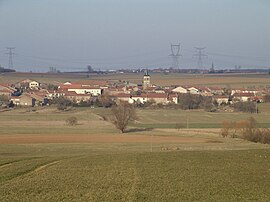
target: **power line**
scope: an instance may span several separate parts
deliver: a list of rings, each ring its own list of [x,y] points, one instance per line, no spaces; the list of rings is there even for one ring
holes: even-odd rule
[[[177,69],[179,68],[179,57],[181,56],[180,53],[180,43],[178,44],[172,44],[171,42],[171,54],[168,56],[171,56],[172,60],[172,68]]]
[[[9,63],[8,67],[9,69],[13,69],[13,55],[15,55],[15,53],[13,53],[13,50],[16,48],[14,47],[8,47],[6,48],[8,52],[6,53],[9,57]]]
[[[207,55],[202,53],[202,51],[206,48],[204,47],[195,47],[195,48],[197,52],[197,53],[192,56],[198,57],[198,69],[203,69],[203,64],[202,59],[203,57],[207,57]]]

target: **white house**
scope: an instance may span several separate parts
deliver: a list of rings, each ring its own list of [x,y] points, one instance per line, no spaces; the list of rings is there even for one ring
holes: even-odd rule
[[[191,93],[189,94],[200,94],[200,89],[194,87],[190,87],[189,89],[188,87],[188,91]]]
[[[78,88],[69,88],[68,91],[71,92],[72,92],[72,91],[77,93],[78,94],[90,94],[94,96],[97,96],[102,94],[102,89],[98,88],[86,87],[80,87]]]
[[[172,92],[179,93],[188,93],[189,92],[187,88],[179,86],[180,87],[176,87],[176,88],[172,90]]]
[[[32,89],[38,89],[40,85],[40,83],[36,81],[30,81],[29,84],[29,88]]]
[[[73,84],[69,82],[65,82],[67,83],[61,84],[58,88],[59,90],[71,92],[76,92],[78,94],[90,94],[94,96],[97,96],[102,94],[102,89],[99,87],[93,87],[88,85],[78,84],[77,83]]]
[[[216,100],[216,101],[219,105],[223,104],[227,104],[229,101],[229,96],[225,95],[216,95],[212,97],[214,98],[212,99]]]

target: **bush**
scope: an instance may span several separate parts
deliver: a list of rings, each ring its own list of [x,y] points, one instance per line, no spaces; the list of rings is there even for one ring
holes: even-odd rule
[[[70,126],[74,126],[78,124],[78,121],[76,117],[70,117],[66,119],[66,124]]]
[[[256,120],[252,117],[249,118],[249,119],[236,122],[232,122],[224,121],[222,125],[221,134],[221,136],[225,138],[226,137],[230,136],[231,137],[237,137],[253,142],[266,144],[270,144],[270,130],[268,129],[262,129],[258,128],[258,125]]]
[[[236,138],[238,137],[237,134],[237,130],[236,125],[238,125],[234,122],[230,121],[225,121],[222,123],[221,136],[225,138],[226,137]]]
[[[263,98],[263,100],[265,103],[270,102],[270,95],[265,95]]]
[[[233,106],[235,111],[245,112],[252,113],[257,113],[256,104],[257,103],[251,102],[237,102],[239,103],[235,103]]]
[[[110,107],[114,104],[113,99],[113,97],[111,95],[107,94],[103,94],[98,97],[98,102],[102,107],[106,108]]]
[[[63,111],[67,109],[69,105],[70,106],[73,106],[73,102],[69,100],[64,97],[60,96],[62,97],[55,98],[52,100],[52,104],[56,104],[57,105],[57,109],[61,111]]]
[[[270,144],[270,129],[261,129],[261,141],[260,142],[264,144]]]
[[[187,109],[203,109],[210,112],[213,111],[215,111],[215,106],[213,103],[212,98],[208,97],[206,97],[199,95],[195,95],[188,93],[187,94],[183,94],[179,95],[179,105],[180,105],[182,109],[186,110]]]

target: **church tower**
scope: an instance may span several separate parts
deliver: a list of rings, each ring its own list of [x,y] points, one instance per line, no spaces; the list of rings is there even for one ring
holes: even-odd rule
[[[148,70],[149,69],[147,69],[144,75],[143,80],[143,89],[145,89],[151,86],[150,81],[150,76]]]

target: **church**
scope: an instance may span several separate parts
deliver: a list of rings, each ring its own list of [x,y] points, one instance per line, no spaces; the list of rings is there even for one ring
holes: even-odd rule
[[[149,87],[151,87],[150,78],[150,74],[149,76],[148,68],[145,72],[145,73],[143,77],[143,88],[144,90],[148,88]]]

